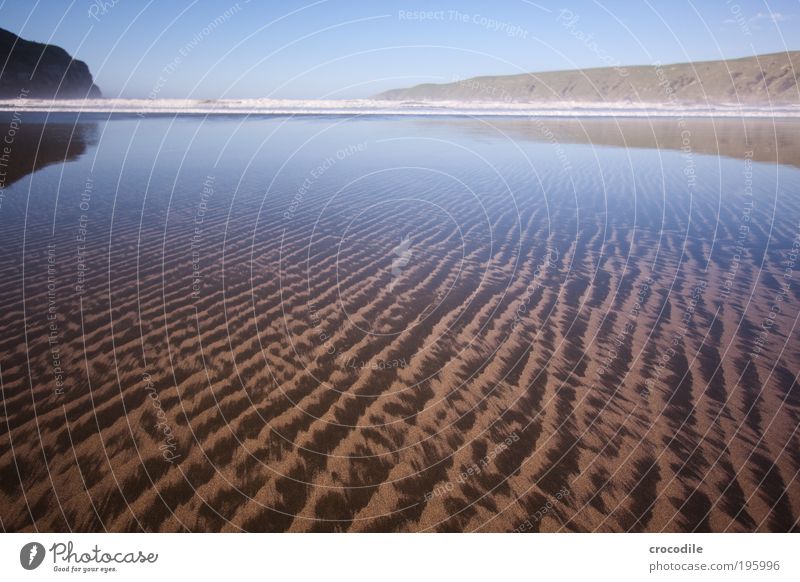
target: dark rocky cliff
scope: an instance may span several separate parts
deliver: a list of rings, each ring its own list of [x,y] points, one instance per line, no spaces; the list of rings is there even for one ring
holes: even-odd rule
[[[26,90],[25,97],[32,98],[93,98],[102,97],[99,88],[93,83],[93,79],[88,67],[83,61],[75,60],[63,48],[25,40],[0,27],[0,99],[16,98]]]

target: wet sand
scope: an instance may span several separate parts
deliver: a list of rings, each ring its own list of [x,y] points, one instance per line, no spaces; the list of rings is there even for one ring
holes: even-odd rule
[[[0,326],[3,421],[0,426],[0,514],[5,531],[797,531],[800,514],[800,464],[797,318],[800,294],[795,252],[800,220],[796,127],[757,125],[744,145],[731,129],[718,141],[708,123],[692,125],[691,156],[682,151],[681,131],[670,126],[580,124],[449,121],[350,121],[355,128],[302,151],[292,172],[275,173],[292,149],[273,137],[240,182],[234,162],[211,168],[224,136],[176,170],[186,149],[164,147],[167,171],[148,157],[147,139],[125,161],[102,141],[130,130],[108,122],[100,142],[101,155],[120,163],[87,181],[94,154],[17,179],[0,208]],[[263,122],[256,135],[266,136],[280,121]],[[315,131],[336,121],[299,121]],[[239,120],[215,122],[225,135]],[[380,142],[387,127],[396,141]]]

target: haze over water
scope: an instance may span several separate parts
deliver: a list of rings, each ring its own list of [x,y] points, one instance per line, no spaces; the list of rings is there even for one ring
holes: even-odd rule
[[[0,202],[0,332],[4,418],[0,433],[0,501],[6,530],[377,531],[792,531],[800,510],[797,371],[798,257],[800,250],[800,160],[796,121],[606,120],[423,118],[66,116],[22,123]]]

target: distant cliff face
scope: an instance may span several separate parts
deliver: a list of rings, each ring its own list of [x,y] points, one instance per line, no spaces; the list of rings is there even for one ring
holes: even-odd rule
[[[0,98],[8,99],[17,97],[25,91],[24,96],[31,98],[94,98],[101,97],[101,92],[93,82],[92,76],[86,63],[72,58],[66,51],[59,47],[25,40],[10,32],[0,28]]]
[[[800,104],[797,75],[800,75],[800,52],[796,51],[729,60],[647,66],[615,67],[473,78],[446,84],[426,84],[408,88],[391,90],[376,96],[377,99],[398,100],[429,100],[520,102],[555,102],[671,104],[699,104],[784,105]]]

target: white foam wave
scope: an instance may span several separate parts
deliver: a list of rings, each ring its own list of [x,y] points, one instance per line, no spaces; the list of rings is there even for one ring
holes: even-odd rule
[[[431,101],[330,100],[225,99],[217,100],[163,99],[126,99],[46,100],[24,99],[20,100],[0,100],[0,111],[18,111],[145,114],[212,115],[296,115],[300,116],[329,115],[353,116],[357,115],[456,116],[526,116],[561,117],[800,117],[800,105],[775,107],[742,106],[737,104],[695,105],[616,103],[555,102],[541,103],[518,103]]]

